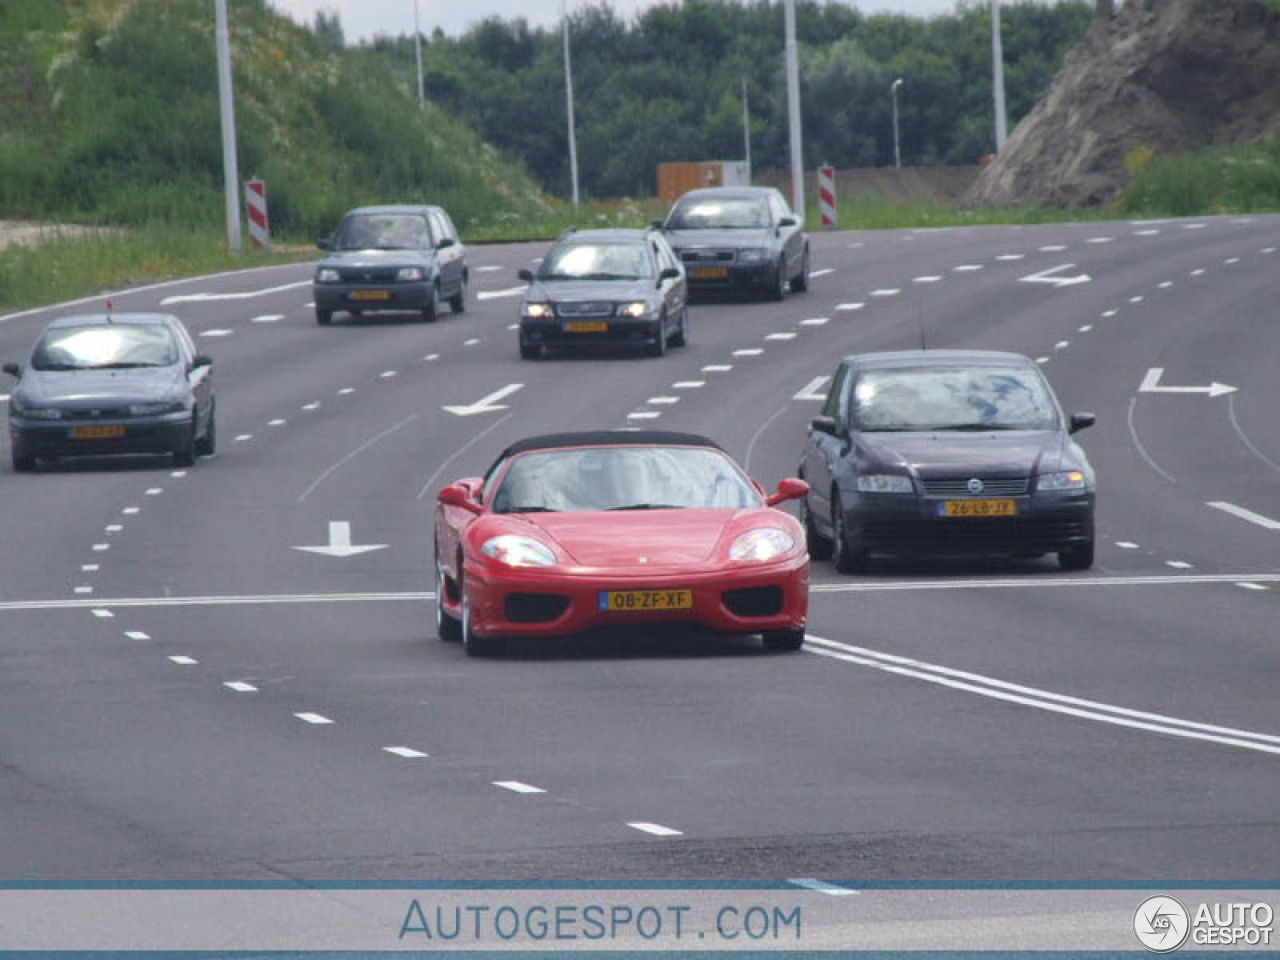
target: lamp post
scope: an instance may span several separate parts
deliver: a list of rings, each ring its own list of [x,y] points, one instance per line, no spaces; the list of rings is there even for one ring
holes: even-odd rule
[[[227,16],[227,0],[216,0],[215,13],[217,65],[218,73],[224,176],[225,214],[228,247],[234,253],[241,253],[241,227],[239,211],[239,181],[230,55],[229,30]]]
[[[573,92],[569,35],[569,22],[564,1],[561,4],[562,20],[563,44],[569,155],[570,163],[572,203],[576,214],[579,207],[579,191]]]
[[[895,167],[902,168],[901,160],[899,130],[899,119],[897,93],[898,89],[903,83],[903,78],[898,78],[891,85],[892,112]]]
[[[1007,125],[1003,71],[1003,61],[1000,30],[1000,0],[991,0],[992,42],[992,57],[995,137],[997,154],[1003,151],[1007,133]]]
[[[415,56],[417,75],[417,93],[420,106],[424,103],[425,97],[422,61],[421,33],[419,23],[419,11],[418,0],[414,0]]]
[[[798,62],[796,43],[795,10],[794,0],[786,0],[784,14],[786,79],[789,125],[790,162],[792,185],[792,205],[794,214],[802,225],[805,218],[805,204]]]
[[[752,182],[751,171],[751,150],[749,118],[750,120],[747,81],[744,73],[741,82],[741,86],[743,110],[743,120],[744,154],[746,170],[746,177],[748,185]]]

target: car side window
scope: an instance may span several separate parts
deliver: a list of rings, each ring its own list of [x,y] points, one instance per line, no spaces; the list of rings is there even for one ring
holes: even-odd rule
[[[822,414],[832,418],[838,426],[843,426],[847,421],[846,413],[847,407],[847,385],[849,381],[849,368],[842,363],[834,376],[822,409]]]
[[[171,324],[171,328],[176,334],[179,342],[185,350],[186,358],[188,361],[196,355],[197,351],[194,342],[190,336],[188,331],[179,323]]]
[[[455,240],[455,242],[461,242],[455,225],[447,213],[440,209],[438,213],[442,223],[446,231],[446,235]]]
[[[450,235],[438,212],[432,210],[429,214],[432,235],[432,246],[438,246],[441,240],[448,238]]]

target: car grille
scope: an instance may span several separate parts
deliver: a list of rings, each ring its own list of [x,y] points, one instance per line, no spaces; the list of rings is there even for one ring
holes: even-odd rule
[[[725,605],[735,616],[746,617],[757,617],[774,616],[781,611],[783,603],[783,590],[777,586],[766,586],[725,591],[721,596]]]
[[[997,553],[1028,551],[1048,552],[1059,549],[1070,542],[1088,539],[1091,525],[1087,519],[1030,520],[1003,518],[940,518],[928,520],[864,519],[860,531],[864,541],[870,549],[891,553],[928,553],[932,552]]]
[[[982,485],[981,490],[975,491],[969,489],[971,477],[961,478],[938,478],[922,479],[922,485],[926,496],[935,497],[981,497],[1026,495],[1030,480],[1026,477],[978,477]]]
[[[556,314],[561,317],[603,317],[612,316],[614,309],[613,301],[581,301],[579,302],[566,302],[556,304]]]
[[[568,598],[562,595],[535,593],[510,593],[505,599],[505,614],[508,621],[514,623],[538,623],[554,621],[564,613],[569,603]]]
[[[63,410],[65,419],[84,420],[113,420],[132,417],[127,406],[72,409]]]
[[[680,255],[683,262],[696,264],[701,263],[715,263],[732,262],[736,256],[732,250],[684,250]]]
[[[343,268],[338,271],[341,281],[347,283],[370,283],[383,284],[396,282],[399,266],[389,268]]]

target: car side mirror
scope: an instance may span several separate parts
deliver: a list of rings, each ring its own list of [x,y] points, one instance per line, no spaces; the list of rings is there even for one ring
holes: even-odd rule
[[[318,249],[328,251],[331,247],[331,241],[327,238],[321,238],[316,241],[316,246]]]
[[[1088,412],[1078,412],[1071,415],[1070,420],[1069,433],[1073,434],[1095,424],[1096,420],[1095,414]]]
[[[196,355],[192,360],[190,369],[194,370],[206,367],[212,368],[213,363],[212,358],[206,355]]]
[[[658,283],[672,279],[677,279],[681,276],[681,272],[678,268],[672,267],[668,267],[661,270],[658,277]]]
[[[528,283],[534,283],[534,275],[528,268],[521,268],[517,274],[518,278]]]
[[[835,437],[839,435],[839,429],[835,419],[833,417],[825,415],[821,415],[813,418],[810,422],[810,429],[815,432],[824,434]]]
[[[661,219],[656,219],[650,222],[650,226],[654,229],[660,231],[664,229],[664,221]]]
[[[484,508],[472,498],[470,491],[466,488],[459,484],[453,484],[440,490],[437,496],[438,502],[445,505],[457,507],[476,515],[482,514]]]
[[[12,362],[5,362],[2,368],[3,372],[15,378],[20,378],[22,374],[21,366]]]
[[[455,240],[451,237],[442,237],[436,245],[436,249],[444,249],[455,245]]]
[[[780,219],[778,223],[778,228],[794,226],[797,225],[797,220],[793,217],[788,216]]]
[[[775,492],[766,499],[766,505],[772,507],[786,501],[799,499],[805,496],[810,490],[809,484],[801,478],[789,477],[780,481]]]

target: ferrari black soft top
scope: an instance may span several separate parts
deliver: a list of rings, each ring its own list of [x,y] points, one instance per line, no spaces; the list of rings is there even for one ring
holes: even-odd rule
[[[722,451],[719,444],[704,436],[693,434],[669,431],[637,431],[613,430],[608,431],[568,432],[528,437],[509,445],[497,458],[486,475],[490,475],[495,467],[509,457],[526,451],[587,446],[650,445],[707,447]]]

